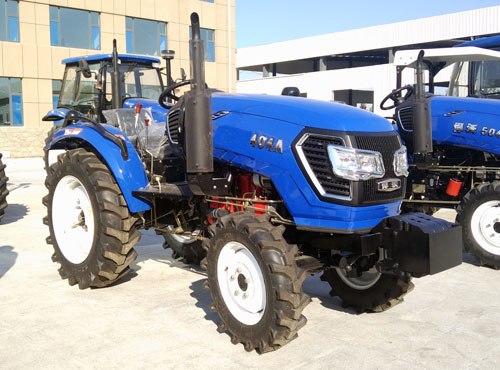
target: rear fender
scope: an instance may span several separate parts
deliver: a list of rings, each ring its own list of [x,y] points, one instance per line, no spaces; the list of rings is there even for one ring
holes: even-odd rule
[[[150,204],[141,199],[137,198],[132,195],[132,191],[143,189],[148,185],[148,179],[141,161],[135,149],[125,134],[119,130],[113,127],[104,125],[105,129],[114,135],[124,139],[128,150],[128,159],[124,161],[119,147],[110,140],[105,137],[96,129],[88,125],[76,124],[57,131],[54,135],[51,142],[47,145],[49,166],[57,160],[57,155],[67,149],[78,147],[91,147],[95,153],[99,155],[103,159],[114,176],[126,200],[130,212],[135,213],[151,209]]]

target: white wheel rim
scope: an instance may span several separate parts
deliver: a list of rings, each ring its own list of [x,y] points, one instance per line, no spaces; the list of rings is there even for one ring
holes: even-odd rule
[[[370,288],[375,285],[380,278],[381,277],[381,273],[377,271],[375,267],[373,267],[367,271],[363,272],[360,277],[348,277],[346,273],[345,269],[340,268],[336,268],[339,276],[344,283],[350,287],[357,290],[365,290]]]
[[[220,290],[224,302],[231,313],[237,320],[246,325],[253,325],[259,322],[264,314],[266,305],[266,289],[263,275],[260,266],[250,250],[240,243],[232,241],[228,243],[221,249],[217,263],[217,277]]]
[[[500,201],[496,200],[483,203],[475,210],[471,219],[471,228],[473,236],[476,241],[480,246],[482,248],[488,252],[496,255],[500,255]]]
[[[55,189],[52,204],[52,223],[57,245],[66,259],[73,264],[78,264],[84,261],[88,256],[93,245],[94,233],[94,214],[89,196],[84,186],[76,177],[68,175],[62,178],[58,183]]]

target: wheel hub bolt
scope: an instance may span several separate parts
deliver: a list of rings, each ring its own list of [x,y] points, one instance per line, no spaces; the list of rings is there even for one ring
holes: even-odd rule
[[[244,293],[243,296],[243,298],[248,298],[249,294],[248,296],[248,293]]]
[[[234,293],[235,296],[238,296],[240,293],[240,291],[236,290]]]
[[[237,273],[241,273],[242,271],[242,269],[241,268],[237,268]]]
[[[245,281],[246,284],[248,284],[252,281],[248,278],[246,278]]]
[[[230,277],[230,281],[231,279],[232,281],[236,279],[235,275],[231,275]]]

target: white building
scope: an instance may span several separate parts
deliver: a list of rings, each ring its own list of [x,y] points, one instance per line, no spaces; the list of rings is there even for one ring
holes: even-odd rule
[[[379,108],[380,101],[396,86],[396,68],[391,64],[396,50],[421,48],[448,47],[470,39],[488,35],[500,34],[500,6],[486,8],[383,25],[293,40],[253,47],[238,49],[236,65],[238,76],[236,87],[237,92],[279,94],[284,87],[294,86],[299,88],[303,97],[330,101],[340,101],[382,114]],[[442,82],[443,92],[451,70],[447,68],[439,73],[435,81]],[[403,83],[413,83],[412,71],[408,70],[403,75]]]

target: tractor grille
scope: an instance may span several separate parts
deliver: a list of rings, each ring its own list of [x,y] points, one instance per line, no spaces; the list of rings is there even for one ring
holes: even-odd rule
[[[174,110],[170,111],[167,116],[167,126],[168,136],[170,141],[175,144],[178,144],[179,134],[179,124],[180,112],[179,108]]]
[[[405,178],[395,176],[393,165],[395,152],[401,148],[401,143],[398,135],[394,134],[381,135],[377,133],[372,134],[346,133],[339,134],[333,131],[331,136],[326,133],[306,133],[300,138],[295,146],[296,154],[311,185],[315,190],[320,199],[327,202],[331,202],[353,206],[364,206],[391,202],[403,199],[405,188]],[[335,176],[328,153],[328,145],[344,146],[373,151],[380,152],[382,156],[385,170],[385,178],[360,181],[351,181]],[[401,181],[401,188],[393,191],[385,192],[377,190],[381,181],[397,178]]]
[[[394,154],[401,146],[399,138],[396,134],[389,136],[356,136],[357,147],[360,149],[375,151],[382,153],[385,171],[384,179],[394,178],[398,178],[395,174],[393,166]],[[375,179],[364,181],[362,183],[362,194],[361,198],[363,202],[368,203],[384,201],[402,197],[404,190],[404,177],[399,177],[401,181],[401,188],[392,192],[379,192],[377,183],[383,179]]]
[[[330,144],[344,146],[343,140],[341,138],[316,135],[311,135],[301,145],[304,156],[313,174],[316,178],[326,194],[335,196],[350,197],[350,181],[338,178],[334,175],[330,161],[328,157],[327,146]]]
[[[409,131],[413,131],[413,114],[412,107],[406,107],[399,110],[398,115],[400,123],[404,130]]]

